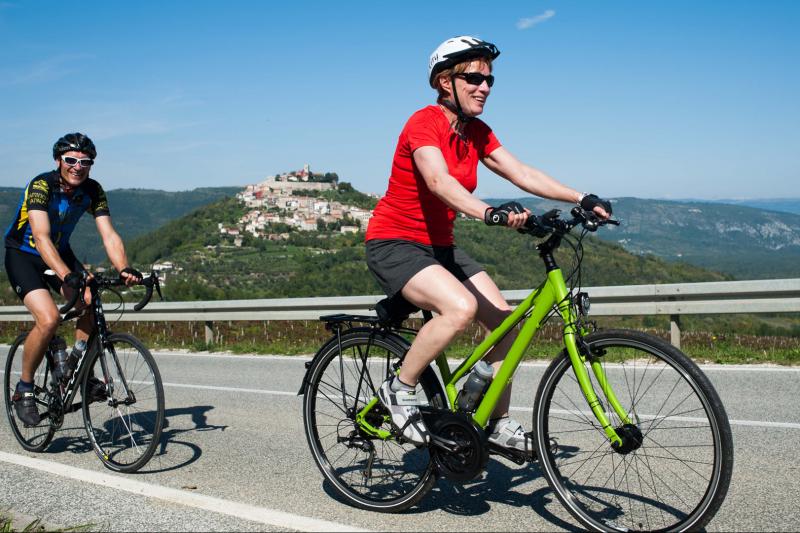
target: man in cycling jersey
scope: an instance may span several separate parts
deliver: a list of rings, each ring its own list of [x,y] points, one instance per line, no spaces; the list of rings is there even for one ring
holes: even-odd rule
[[[11,286],[33,316],[34,326],[25,340],[22,373],[13,397],[16,412],[19,419],[29,426],[36,426],[40,421],[33,391],[34,375],[60,322],[60,314],[48,288],[60,293],[67,298],[81,285],[82,276],[89,275],[70,249],[69,238],[81,216],[87,211],[93,215],[109,259],[127,285],[133,285],[141,281],[143,275],[129,266],[122,240],[112,226],[106,195],[98,182],[88,177],[97,154],[95,146],[89,137],[80,133],[68,133],[55,142],[52,153],[57,166],[55,170],[38,175],[24,189],[16,214],[5,234],[5,267]],[[77,322],[76,340],[87,340],[93,324],[91,313],[86,312]],[[104,391],[103,383],[93,377],[90,390]]]
[[[428,68],[429,83],[438,93],[437,102],[414,113],[401,132],[396,149],[387,191],[376,207],[366,233],[367,260],[370,270],[389,296],[399,294],[419,308],[435,311],[436,316],[419,330],[397,375],[386,381],[379,390],[379,398],[392,414],[392,421],[409,441],[424,445],[429,439],[428,431],[419,416],[415,388],[422,372],[451,341],[475,319],[487,330],[495,329],[511,311],[495,284],[480,265],[453,244],[453,222],[458,211],[490,223],[505,219],[509,228],[521,228],[530,213],[515,201],[492,207],[472,194],[476,187],[478,161],[524,191],[538,196],[577,204],[606,218],[612,213],[610,203],[591,194],[581,193],[560,183],[543,172],[521,162],[502,146],[490,128],[476,117],[482,113],[493,84],[492,62],[500,53],[496,46],[468,35],[446,40],[431,55]],[[487,430],[491,444],[528,453],[534,447],[520,424],[508,417],[511,387],[498,403]],[[510,334],[485,359],[498,369],[515,337]]]

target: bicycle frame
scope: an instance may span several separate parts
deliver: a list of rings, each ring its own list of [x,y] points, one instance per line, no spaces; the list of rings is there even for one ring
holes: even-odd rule
[[[84,363],[89,355],[98,350],[101,355],[100,362],[104,377],[109,375],[104,347],[107,343],[108,332],[101,300],[100,291],[95,287],[91,287],[92,307],[94,315],[94,326],[87,342],[87,347],[77,364],[76,370],[66,385],[61,395],[62,409],[65,413],[80,408],[80,403],[73,405],[72,403],[78,391],[79,387],[89,369]],[[121,377],[128,401],[135,401],[119,365],[116,355],[112,350],[114,362]],[[72,311],[63,318],[62,322],[78,316],[77,312]]]
[[[447,399],[451,410],[455,410],[455,404],[458,391],[455,385],[511,331],[524,321],[515,340],[473,415],[474,422],[480,427],[485,427],[501,396],[510,383],[524,355],[534,336],[551,310],[556,307],[564,322],[564,344],[570,358],[573,370],[588,404],[610,441],[621,444],[621,439],[611,425],[591,384],[586,364],[587,358],[578,347],[577,339],[580,334],[570,296],[561,269],[555,268],[548,272],[547,279],[519,304],[510,315],[477,346],[469,357],[451,372],[445,354],[440,354],[435,361],[444,382]],[[631,423],[628,415],[608,385],[601,364],[594,358],[590,358],[589,362],[606,399],[624,423]]]
[[[632,423],[627,411],[620,403],[609,385],[599,360],[578,346],[578,338],[585,332],[580,329],[563,273],[556,263],[552,252],[560,245],[562,236],[554,235],[538,247],[547,272],[546,280],[528,295],[497,328],[491,332],[455,370],[451,372],[445,353],[440,354],[435,361],[443,381],[449,408],[454,412],[458,391],[455,385],[509,333],[521,323],[521,328],[472,417],[476,425],[485,428],[501,396],[509,385],[530,343],[550,312],[556,308],[564,323],[563,339],[574,373],[589,407],[611,443],[615,445],[622,445],[622,439],[611,424],[593,387],[586,365],[587,359],[606,400],[624,425]],[[363,430],[379,438],[385,439],[391,437],[389,432],[375,428],[366,421],[366,415],[378,401],[376,396],[357,413],[356,420]]]

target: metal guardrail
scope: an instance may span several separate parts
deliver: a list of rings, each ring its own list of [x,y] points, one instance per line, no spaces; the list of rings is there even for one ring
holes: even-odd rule
[[[719,282],[588,287],[583,289],[591,298],[591,316],[614,316],[669,315],[671,319],[671,335],[673,344],[680,345],[680,316],[688,314],[771,313],[800,312],[800,278]],[[179,302],[152,302],[141,312],[129,311],[120,318],[124,321],[205,321],[207,342],[213,339],[213,321],[315,320],[321,315],[337,313],[372,314],[374,306],[384,296],[380,295],[360,296],[268,299]],[[0,321],[30,321],[31,317],[24,306],[1,306]],[[531,290],[509,290],[501,292],[512,306],[519,302],[529,294]]]

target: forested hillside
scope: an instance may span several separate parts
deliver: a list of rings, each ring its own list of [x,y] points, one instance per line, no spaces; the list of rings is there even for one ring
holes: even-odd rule
[[[275,225],[274,231],[283,235],[278,239],[255,238],[243,231],[239,240],[221,233],[218,225],[235,226],[245,212],[245,206],[234,198],[237,188],[218,188],[179,192],[128,189],[108,191],[115,226],[125,240],[131,262],[146,271],[156,262],[173,261],[175,269],[167,272],[167,292],[171,300],[376,294],[380,291],[364,264],[363,233],[343,234],[323,224],[318,227],[324,231],[300,231],[285,224]],[[614,200],[615,216],[622,221],[621,227],[604,229],[587,240],[584,277],[585,285],[603,285],[800,276],[800,215],[723,204],[689,202],[673,202],[624,198]],[[457,242],[484,265],[502,289],[530,288],[543,274],[531,238],[500,228],[489,228],[478,222],[459,219],[456,226]],[[105,258],[91,217],[84,217],[71,241],[80,258],[95,265]],[[362,194],[343,181],[336,190],[321,191],[319,197],[370,209],[376,199]],[[10,222],[19,200],[20,188],[0,188],[0,218]],[[520,200],[538,213],[556,205],[567,210],[570,206],[526,197]],[[14,303],[14,297],[6,298],[6,282],[2,278],[4,301]],[[571,258],[562,256],[562,267],[568,271]]]
[[[233,239],[217,230],[218,223],[228,224],[241,216],[243,208],[236,200],[226,199],[200,209],[132,242],[129,246],[129,256],[135,264],[145,267],[157,261],[171,261],[177,269],[167,273],[166,294],[173,300],[231,298],[258,298],[379,294],[380,290],[367,269],[364,256],[363,233],[345,235],[329,232],[290,232],[287,241],[273,241],[245,236],[240,247],[233,245]],[[542,279],[544,270],[534,248],[536,240],[505,228],[489,227],[477,221],[458,219],[456,226],[456,242],[484,265],[502,289],[521,289],[533,287]],[[652,257],[632,255],[617,245],[589,237],[584,258],[584,284],[603,285],[725,280],[731,277],[687,265],[671,263]],[[568,246],[560,254],[564,270],[570,269],[573,259]]]
[[[237,187],[220,187],[218,188],[200,188],[189,191],[170,192],[157,190],[137,189],[119,189],[107,191],[113,222],[116,229],[125,240],[145,234],[200,207],[226,197],[231,197],[241,189]],[[92,217],[85,215],[79,223],[71,239],[71,244],[80,260],[90,263],[97,263],[105,260],[105,254]],[[7,188],[0,188],[0,222],[4,231],[12,221],[21,197],[22,188]]]

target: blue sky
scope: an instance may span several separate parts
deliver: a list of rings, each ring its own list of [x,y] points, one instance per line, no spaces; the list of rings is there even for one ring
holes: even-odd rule
[[[49,151],[55,139],[67,131],[84,131],[96,141],[100,154],[91,175],[109,189],[132,187],[183,190],[204,186],[244,185],[309,163],[315,171],[334,171],[362,191],[383,193],[397,136],[411,112],[435,100],[426,80],[428,55],[442,40],[458,34],[473,34],[496,43],[502,52],[495,65],[497,80],[482,117],[514,155],[578,189],[610,197],[631,196],[655,198],[747,198],[800,197],[800,1],[523,2],[334,2],[198,1],[78,2],[0,0],[0,186],[21,186],[34,175],[52,167]],[[484,169],[479,174],[479,196],[519,196],[512,186]]]

